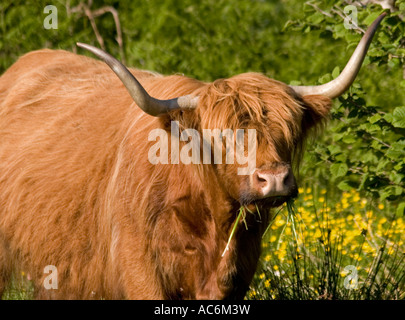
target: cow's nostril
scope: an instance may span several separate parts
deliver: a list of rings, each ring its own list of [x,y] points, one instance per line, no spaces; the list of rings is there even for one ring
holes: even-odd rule
[[[267,182],[267,180],[265,178],[261,177],[258,175],[257,178],[259,182]]]
[[[289,169],[285,174],[282,182],[283,184],[283,185],[287,186],[289,184],[289,180],[291,175],[291,173]]]

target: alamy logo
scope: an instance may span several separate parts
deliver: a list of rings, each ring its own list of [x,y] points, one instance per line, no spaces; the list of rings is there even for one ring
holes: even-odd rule
[[[45,289],[49,290],[50,289],[58,289],[58,272],[56,266],[52,265],[47,265],[44,269],[44,273],[49,275],[45,277],[43,284]]]
[[[349,5],[344,7],[344,12],[346,16],[344,20],[344,27],[347,29],[356,29],[357,27],[358,22],[357,17],[357,7],[353,5]]]
[[[148,157],[151,164],[177,164],[181,163],[188,164],[211,164],[213,159],[214,164],[223,164],[223,143],[225,138],[225,164],[233,164],[236,162],[241,165],[248,165],[238,169],[238,175],[249,175],[253,173],[256,167],[256,150],[257,146],[256,133],[256,129],[247,129],[247,153],[245,149],[245,129],[237,129],[235,132],[231,129],[203,129],[202,138],[196,129],[184,129],[180,134],[179,121],[171,121],[170,151],[170,163],[169,160],[169,140],[168,133],[163,129],[155,129],[149,132],[148,141],[157,141],[149,150]],[[180,141],[188,142],[180,149]],[[201,149],[203,154],[201,159]],[[214,142],[212,146],[212,139]]]
[[[344,268],[344,272],[348,275],[345,276],[344,283],[344,287],[349,290],[356,289],[358,289],[358,275],[356,266],[350,265],[349,265]]]
[[[58,29],[58,11],[56,6],[52,5],[47,5],[44,9],[44,13],[47,14],[48,14],[45,18],[43,22],[43,27],[48,30],[53,29]]]

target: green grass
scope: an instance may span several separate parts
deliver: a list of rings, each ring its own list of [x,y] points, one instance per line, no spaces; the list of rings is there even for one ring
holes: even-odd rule
[[[4,300],[32,300],[34,297],[34,289],[33,285],[31,281],[27,279],[27,275],[23,272],[19,274],[13,274],[11,283],[1,298]]]

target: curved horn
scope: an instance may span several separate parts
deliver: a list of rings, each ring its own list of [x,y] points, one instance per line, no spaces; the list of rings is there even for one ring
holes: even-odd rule
[[[104,61],[109,66],[122,82],[137,105],[146,113],[153,116],[159,116],[167,113],[173,110],[180,109],[193,109],[197,107],[198,101],[198,97],[194,97],[189,95],[167,100],[159,100],[150,96],[129,70],[120,62],[109,54],[100,49],[84,43],[77,43],[77,46],[87,50],[91,52]]]
[[[344,93],[351,85],[355,79],[362,64],[370,44],[377,28],[382,20],[386,15],[385,11],[371,24],[362,38],[344,69],[338,77],[328,83],[316,86],[291,86],[295,91],[301,95],[323,95],[332,99],[337,97]]]

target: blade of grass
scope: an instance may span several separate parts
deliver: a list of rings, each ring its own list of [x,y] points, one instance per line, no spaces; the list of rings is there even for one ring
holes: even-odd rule
[[[239,210],[239,213],[235,221],[230,234],[228,241],[224,250],[221,256],[222,257],[225,255],[226,251],[230,250],[229,249],[229,246],[232,239],[234,235],[240,220],[244,212],[243,208],[242,206]],[[246,222],[245,223],[246,225]]]

